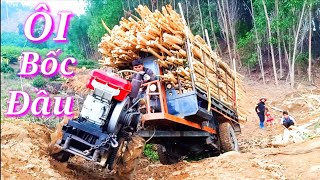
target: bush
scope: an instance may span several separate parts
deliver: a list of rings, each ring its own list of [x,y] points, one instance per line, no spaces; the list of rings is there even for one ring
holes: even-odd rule
[[[1,62],[1,72],[6,73],[14,72],[14,70],[11,66],[4,62]]]
[[[156,150],[155,151],[152,144],[146,144],[144,149],[144,153],[146,157],[152,161],[158,161],[159,159],[159,157]]]
[[[1,32],[1,46],[13,46],[24,47],[25,42],[26,44],[26,39],[24,35],[20,35],[16,32]]]
[[[98,67],[98,65],[97,61],[91,60],[79,59],[78,62],[78,68],[86,67],[88,69],[93,69]]]
[[[8,72],[10,73],[3,74],[3,78],[6,79],[14,80],[18,79],[18,75],[14,72]]]
[[[309,58],[308,53],[300,53],[296,58],[296,63],[299,65],[303,66],[307,65],[308,61],[308,56]]]
[[[19,56],[21,56],[23,51],[28,51],[35,52],[39,53],[43,58],[49,51],[49,49],[41,49],[26,47],[25,48],[13,46],[2,46],[1,49],[1,57],[9,59],[9,63],[16,63],[18,60]]]
[[[258,62],[258,57],[257,53],[250,53],[252,54],[248,56],[248,58],[243,61],[246,65],[247,66],[250,68],[255,67]]]
[[[47,82],[45,78],[42,76],[36,76],[33,81],[32,84],[32,86],[39,88],[44,87]]]
[[[16,63],[18,61],[18,57],[21,55],[22,49],[21,47],[9,46],[2,46],[1,49],[1,57],[8,59],[9,59],[9,63]]]
[[[60,74],[58,74],[54,76],[50,78],[49,77],[49,81],[56,81],[60,78]]]
[[[9,46],[2,46],[1,49],[1,57],[9,59],[9,63],[16,63],[18,60],[19,56],[21,56],[23,51],[37,52],[41,57],[41,60],[45,59],[48,52],[52,50],[56,50],[58,48],[53,49],[49,49],[45,48],[41,49],[28,47],[22,48],[23,47]],[[62,54],[58,57],[58,59],[61,63],[65,58],[73,56],[71,55],[73,54],[69,52],[71,51],[66,50],[62,50]],[[90,65],[90,62],[89,63]]]

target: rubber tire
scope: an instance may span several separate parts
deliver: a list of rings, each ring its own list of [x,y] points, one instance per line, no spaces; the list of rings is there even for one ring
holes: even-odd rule
[[[224,152],[235,151],[239,152],[239,147],[237,139],[236,134],[232,126],[229,122],[224,122],[219,125],[219,135],[221,146],[221,151]]]
[[[51,155],[54,159],[60,162],[67,162],[69,159],[71,155],[71,154],[65,151],[61,151],[57,153]]]
[[[169,165],[174,164],[179,162],[179,158],[177,158],[171,155],[166,152],[163,151],[163,147],[165,146],[158,144],[157,147],[157,151],[159,158],[161,164],[165,165]]]
[[[110,154],[107,160],[107,165],[109,170],[113,170],[118,162],[121,154],[120,150],[121,151],[122,149],[124,144],[124,140],[123,138],[118,141],[119,144],[118,147],[112,149]]]
[[[134,135],[133,135],[130,140],[125,147],[125,149],[121,156],[120,158],[119,156],[119,161],[117,164],[116,169],[116,175],[119,177],[115,179],[131,179],[135,172],[135,169],[137,166],[139,158],[143,152],[145,143],[145,140],[141,137]],[[118,150],[120,151],[124,150],[122,148]]]

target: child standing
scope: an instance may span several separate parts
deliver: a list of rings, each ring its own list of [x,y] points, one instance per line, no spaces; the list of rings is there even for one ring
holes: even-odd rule
[[[265,111],[265,113],[267,121],[266,121],[268,126],[274,125],[274,121],[273,123],[274,119],[271,115],[268,108],[266,108]]]

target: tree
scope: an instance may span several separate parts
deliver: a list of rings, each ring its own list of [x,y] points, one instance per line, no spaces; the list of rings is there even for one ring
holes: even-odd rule
[[[291,72],[290,77],[291,83],[291,87],[294,88],[295,71],[295,66],[296,54],[298,43],[298,41],[300,29],[302,22],[302,21],[304,14],[306,3],[308,1],[304,1],[302,11],[301,13],[299,22],[298,27],[295,34],[295,39],[293,53],[292,57]]]
[[[266,5],[265,0],[262,0],[263,5],[266,18],[267,22],[268,31],[269,43],[271,52],[272,60],[274,74],[274,78],[275,80],[276,86],[278,86],[278,82],[277,73],[275,61],[274,52],[272,42],[272,38],[271,29],[270,20],[268,14]]]
[[[311,67],[312,63],[312,45],[311,41],[312,37],[312,3],[310,3],[309,12],[309,38],[308,42],[310,43],[308,43],[309,47],[309,56],[308,71],[308,79],[310,83],[312,81],[311,77],[311,73],[312,69],[311,71],[312,65]]]
[[[98,44],[103,36],[106,32],[104,28],[101,23],[101,19],[105,22],[107,26],[112,27],[119,23],[120,18],[123,14],[122,11],[122,7],[121,0],[105,1],[107,0],[99,1],[91,0],[87,0],[88,6],[87,12],[90,14],[89,19],[90,17],[90,22],[91,22],[88,28],[88,34],[90,39],[91,45],[96,48]]]
[[[91,59],[93,54],[94,50],[90,44],[90,40],[87,32],[90,24],[90,20],[89,16],[83,15],[74,17],[71,23],[68,35],[70,41],[69,46],[70,50],[74,52],[75,53],[79,54],[83,57]]]
[[[259,65],[260,68],[263,81],[264,85],[265,83],[264,68],[262,58],[262,54],[259,40],[258,33],[255,21],[255,16],[254,9],[253,5],[252,0],[250,0],[251,8],[251,13],[253,20],[254,27],[253,27],[254,29],[256,41],[257,50]]]
[[[229,35],[229,30],[226,14],[224,9],[222,5],[220,4],[224,4],[222,3],[224,2],[220,3],[220,0],[217,0],[218,5],[218,9],[220,16],[220,21],[219,23],[223,33],[226,41],[227,43],[228,50],[229,56],[229,61],[231,65],[232,63],[232,56],[230,44]]]
[[[217,51],[219,55],[222,55],[221,49],[216,36],[215,33],[215,31],[213,19],[211,13],[210,5],[210,1],[209,0],[207,1],[208,5],[208,10],[209,14],[210,22],[211,31],[213,35],[213,44],[216,48],[217,46],[218,51]]]
[[[283,76],[282,58],[281,53],[281,43],[280,36],[279,21],[279,0],[275,0],[275,6],[276,16],[278,19],[276,23],[277,23],[276,25],[277,29],[277,33],[278,49],[278,54],[280,69],[280,78],[284,77]]]

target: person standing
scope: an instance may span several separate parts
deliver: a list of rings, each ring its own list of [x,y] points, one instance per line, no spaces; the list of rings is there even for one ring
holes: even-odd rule
[[[265,103],[267,99],[265,97],[261,97],[260,100],[260,102],[256,105],[255,110],[259,118],[260,122],[260,128],[262,129],[264,128],[265,114]]]

